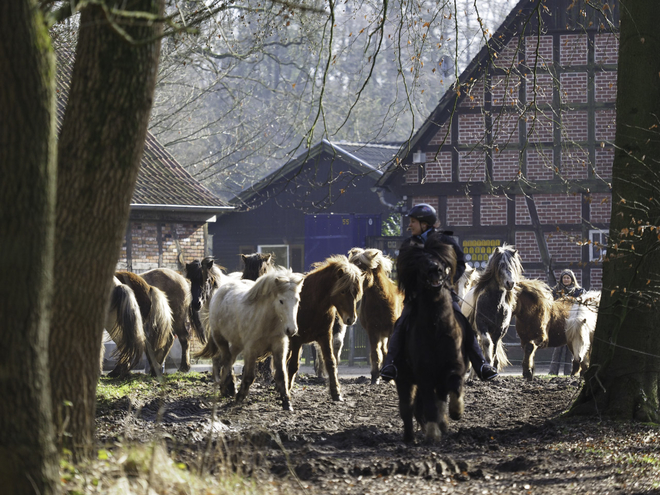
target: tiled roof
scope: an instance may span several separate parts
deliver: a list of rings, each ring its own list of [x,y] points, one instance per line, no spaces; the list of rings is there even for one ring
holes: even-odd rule
[[[130,206],[147,207],[152,205],[157,207],[178,206],[216,209],[219,210],[232,208],[214,195],[203,185],[192,177],[158,141],[152,134],[148,132],[136,185]],[[58,97],[57,106],[57,112],[58,130],[61,129],[70,86],[73,57],[63,50],[58,50],[57,93]]]

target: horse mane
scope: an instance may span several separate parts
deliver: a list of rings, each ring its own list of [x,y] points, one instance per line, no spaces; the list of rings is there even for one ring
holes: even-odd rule
[[[245,301],[250,304],[252,304],[269,296],[275,294],[280,294],[289,291],[299,292],[302,286],[302,282],[304,278],[303,274],[295,273],[290,269],[282,268],[278,268],[261,276],[257,280],[247,293]]]
[[[332,294],[346,290],[350,291],[353,287],[357,287],[357,300],[362,297],[363,290],[362,283],[365,277],[362,271],[355,265],[349,262],[348,258],[343,255],[333,255],[323,261],[312,264],[313,269],[307,276],[327,271],[327,272],[337,274],[338,279],[333,288]]]
[[[368,249],[356,248],[352,248],[349,252],[348,258],[350,262],[356,265],[364,271],[366,286],[370,287],[373,285],[375,277],[380,274],[387,276],[392,270],[394,263],[392,259],[384,255],[381,250],[373,248]]]
[[[474,286],[474,290],[477,294],[483,291],[492,279],[496,277],[500,267],[503,264],[509,264],[516,275],[516,279],[522,276],[523,269],[521,261],[514,246],[504,243],[502,247],[497,247],[490,255],[486,268],[480,274]]]

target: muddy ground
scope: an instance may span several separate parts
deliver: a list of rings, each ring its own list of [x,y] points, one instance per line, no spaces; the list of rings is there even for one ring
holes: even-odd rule
[[[290,481],[291,490],[310,493],[553,493],[660,493],[660,430],[654,425],[559,418],[579,393],[580,381],[567,377],[539,377],[531,384],[516,376],[501,376],[489,383],[475,381],[467,383],[464,418],[450,422],[448,434],[436,445],[425,444],[420,433],[414,446],[402,443],[402,425],[398,412],[396,388],[393,384],[371,385],[366,377],[340,379],[344,402],[332,402],[326,385],[316,377],[300,375],[292,392],[294,412],[283,411],[271,384],[255,383],[244,405],[235,407],[230,399],[216,399],[209,373],[172,374],[161,387],[149,378],[132,378],[145,382],[127,396],[100,400],[97,415],[99,445],[111,448],[116,442],[139,441],[161,438],[167,443],[171,456],[196,471],[220,472],[220,464],[230,465],[266,484]],[[102,378],[110,390],[125,383]]]

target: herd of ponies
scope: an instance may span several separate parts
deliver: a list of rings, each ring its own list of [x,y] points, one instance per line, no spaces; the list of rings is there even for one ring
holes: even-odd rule
[[[377,249],[352,248],[346,255],[334,255],[314,265],[309,273],[301,274],[275,265],[271,254],[242,255],[245,271],[228,274],[209,257],[186,264],[182,274],[167,268],[154,269],[138,275],[124,270],[115,273],[105,328],[116,345],[116,366],[108,375],[115,377],[126,376],[146,353],[149,373],[159,375],[176,337],[181,345],[180,372],[190,371],[190,340],[195,337],[203,346],[194,356],[213,359],[213,375],[222,393],[242,403],[257,375],[258,364],[271,355],[275,386],[284,410],[293,410],[290,391],[297,376],[303,344],[313,343],[328,379],[330,396],[336,401],[342,400],[337,368],[345,329],[359,319],[368,336],[372,384],[380,383],[379,370],[387,352],[388,340],[403,307],[404,293],[414,293],[415,308],[412,314],[406,351],[416,363],[396,380],[405,441],[411,441],[413,414],[432,439],[446,430],[446,414],[457,420],[462,413],[462,383],[469,364],[460,358],[460,336],[447,300],[453,288],[462,302],[462,310],[475,330],[487,360],[501,371],[509,364],[502,339],[513,319],[524,353],[523,376],[532,381],[534,374],[534,356],[537,348],[568,346],[573,356],[573,374],[583,373],[588,367],[601,292],[589,291],[578,298],[566,297],[555,300],[546,282],[524,278],[521,259],[514,246],[505,245],[495,248],[482,272],[468,267],[462,277],[454,282],[455,259],[440,248],[422,255],[419,249],[400,255],[397,261],[398,284],[389,277],[395,262]],[[233,371],[237,356],[243,356],[244,366],[239,390]],[[425,356],[434,345],[444,357]],[[434,330],[438,335],[428,336],[438,320],[445,320]],[[425,389],[438,400],[423,399]],[[436,411],[433,401],[446,409]],[[429,306],[437,306],[435,313],[427,311]],[[432,411],[425,419],[424,410]]]

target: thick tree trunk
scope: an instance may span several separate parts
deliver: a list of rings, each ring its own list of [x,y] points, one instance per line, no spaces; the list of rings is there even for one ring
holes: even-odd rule
[[[608,260],[604,265],[602,297],[591,362],[582,393],[571,410],[572,414],[602,414],[622,419],[659,420],[658,381],[660,373],[660,333],[657,328],[658,320],[660,277],[660,231],[656,228],[660,223],[660,133],[660,35],[657,28],[660,23],[660,12],[656,0],[621,1],[621,30],[618,74],[616,151],[613,173],[613,199]]]
[[[56,167],[54,159],[56,142],[54,60],[48,34],[35,2],[25,0],[0,3],[0,183],[0,342],[0,492],[14,494],[57,494],[59,485],[51,410],[47,355],[49,312],[52,295],[52,284]]]
[[[153,97],[159,53],[161,25],[129,16],[108,18],[99,6],[91,5],[83,10],[68,103],[59,141],[58,169],[55,280],[57,285],[50,343],[54,414],[59,440],[79,458],[90,453],[94,445],[95,419],[95,393],[99,372],[98,357],[111,280],[119,254],[129,212],[130,201],[140,164]],[[121,4],[124,11],[162,12],[162,0],[129,0]]]

